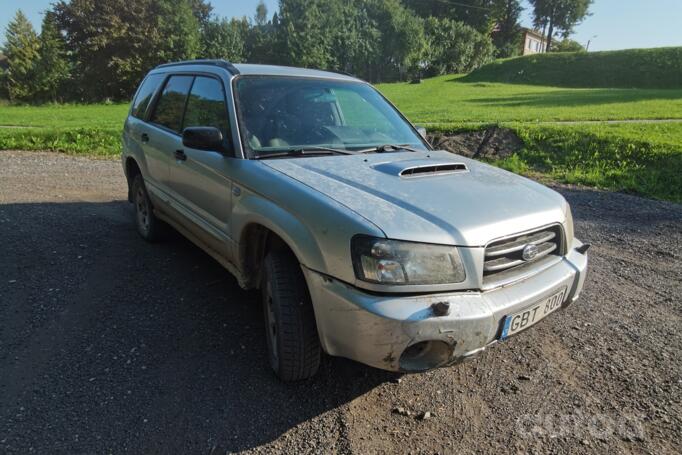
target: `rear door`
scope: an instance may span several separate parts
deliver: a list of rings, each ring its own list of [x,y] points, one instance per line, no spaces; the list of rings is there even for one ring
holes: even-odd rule
[[[170,184],[170,167],[175,161],[175,152],[182,148],[181,132],[184,110],[188,94],[194,78],[192,75],[171,75],[167,79],[163,88],[150,114],[141,139],[144,144],[150,174],[154,175],[154,180],[151,185],[147,185],[148,190],[165,203],[169,203],[172,196],[172,190]]]
[[[168,174],[168,163],[162,164],[162,157],[158,156],[155,150],[148,148],[149,128],[145,122],[148,115],[148,111],[152,104],[154,98],[166,76],[163,74],[153,74],[146,77],[140,86],[133,101],[130,112],[125,124],[123,136],[126,148],[132,154],[138,157],[143,157],[146,164],[146,171],[145,179],[152,182],[152,184],[157,184],[162,180],[167,180]]]
[[[191,221],[199,227],[202,233],[210,234],[201,238],[225,257],[230,258],[231,254],[230,222],[232,185],[230,177],[235,159],[228,155],[215,151],[203,151],[181,146],[182,153],[177,156],[170,169],[170,186],[177,200],[191,217]],[[223,83],[219,78],[206,75],[196,75],[186,105],[184,119],[182,128],[201,126],[206,127],[215,127],[221,131],[225,142],[225,148],[232,150],[228,113]]]

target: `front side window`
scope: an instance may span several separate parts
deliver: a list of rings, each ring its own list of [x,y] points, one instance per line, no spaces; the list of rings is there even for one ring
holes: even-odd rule
[[[324,147],[354,151],[385,145],[397,145],[426,150],[425,143],[408,122],[374,89],[366,83],[304,78],[265,76],[242,76],[235,81],[235,95],[244,148],[254,157],[261,157],[271,153],[294,150]]]
[[[153,123],[164,127],[174,132],[179,133],[181,132],[186,99],[194,78],[193,76],[171,76],[168,80],[158,101],[150,120]]]
[[[149,76],[143,81],[133,102],[131,111],[131,115],[142,120],[144,118],[147,108],[153,96],[156,92],[164,77],[162,74],[155,74]]]
[[[223,87],[221,82],[214,78],[198,76],[195,80],[188,99],[183,128],[204,126],[205,127],[214,127],[218,129],[222,132],[224,138],[228,138],[229,130],[227,112]]]

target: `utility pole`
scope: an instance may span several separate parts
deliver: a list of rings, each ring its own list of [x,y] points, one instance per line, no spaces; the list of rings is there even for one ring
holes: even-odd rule
[[[588,40],[586,47],[586,52],[589,52],[590,45],[593,39],[595,39],[599,36],[596,35],[594,36]]]

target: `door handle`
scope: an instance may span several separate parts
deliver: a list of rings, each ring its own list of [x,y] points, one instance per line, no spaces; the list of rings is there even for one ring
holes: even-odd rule
[[[183,150],[176,150],[174,154],[175,158],[180,161],[185,161],[187,160],[187,156]]]
[[[149,142],[150,139],[148,135],[149,134],[143,133],[141,135],[141,140],[144,144],[145,143]]]

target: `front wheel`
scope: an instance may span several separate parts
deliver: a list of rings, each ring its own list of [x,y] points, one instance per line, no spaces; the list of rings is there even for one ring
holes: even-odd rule
[[[268,252],[264,262],[263,281],[261,287],[265,320],[269,360],[271,366],[280,379],[287,382],[309,378],[315,375],[319,367],[321,352],[312,303],[299,262],[291,252],[282,250]]]

